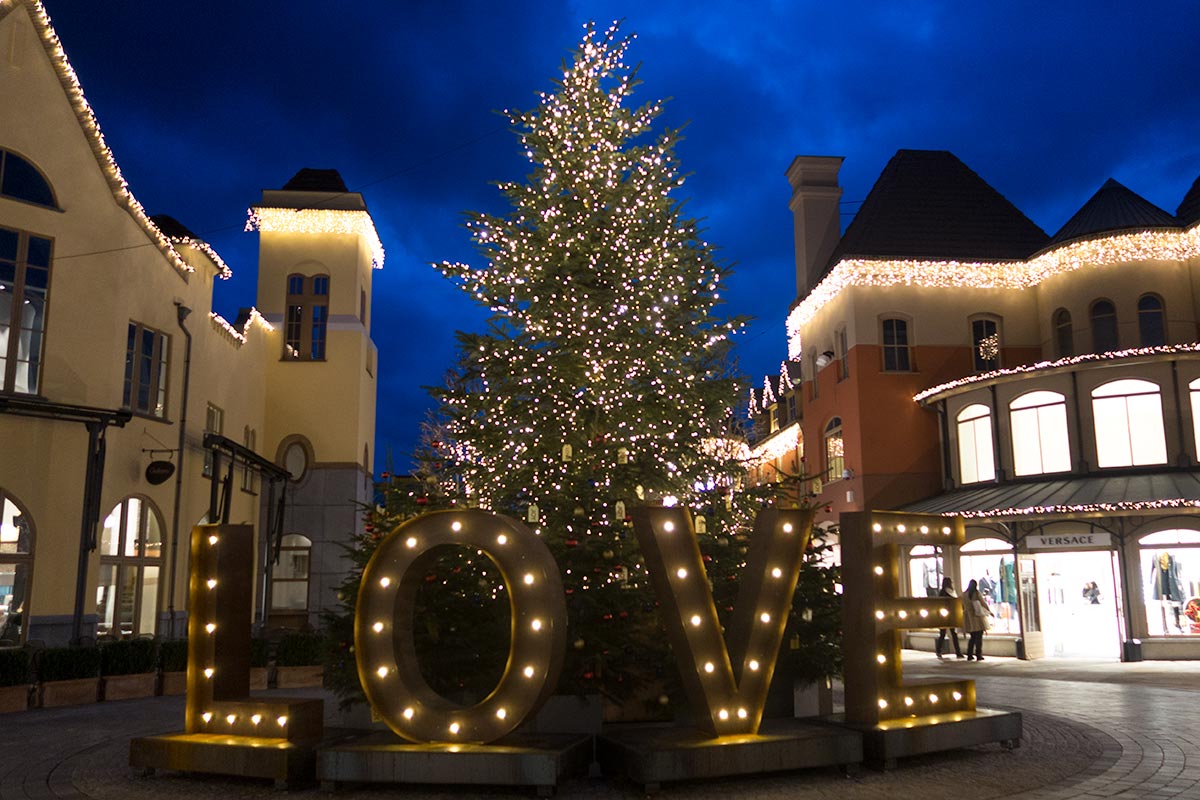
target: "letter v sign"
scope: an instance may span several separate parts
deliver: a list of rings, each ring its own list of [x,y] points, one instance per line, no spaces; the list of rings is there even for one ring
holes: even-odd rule
[[[814,511],[767,509],[759,512],[755,522],[745,568],[729,626],[728,642],[721,630],[690,514],[685,508],[641,507],[632,509],[634,526],[656,596],[663,610],[663,618],[689,701],[695,709],[708,709],[707,732],[714,736],[757,734],[791,606],[801,564],[810,538]]]

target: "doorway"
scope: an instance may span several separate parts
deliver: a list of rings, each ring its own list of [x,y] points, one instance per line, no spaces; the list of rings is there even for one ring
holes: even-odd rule
[[[1035,554],[1040,619],[1047,657],[1082,658],[1120,658],[1119,589],[1113,551],[1073,551]]]

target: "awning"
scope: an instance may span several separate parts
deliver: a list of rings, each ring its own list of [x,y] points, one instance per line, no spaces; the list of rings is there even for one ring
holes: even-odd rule
[[[1013,482],[970,487],[944,493],[906,506],[903,511],[953,516],[960,515],[968,519],[996,521],[1002,520],[1126,516],[1169,510],[1177,513],[1200,514],[1200,472],[1180,471],[1098,476],[1066,479]]]

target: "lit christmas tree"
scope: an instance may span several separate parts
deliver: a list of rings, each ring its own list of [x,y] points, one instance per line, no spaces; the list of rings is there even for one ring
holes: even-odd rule
[[[561,568],[571,629],[560,692],[600,693],[623,715],[672,714],[679,681],[627,513],[636,504],[682,503],[689,505],[722,622],[736,596],[750,525],[774,487],[742,492],[746,450],[734,411],[744,390],[731,368],[729,337],[745,323],[714,315],[727,272],[672,194],[684,184],[674,152],[677,132],[652,133],[661,103],[626,108],[637,80],[623,60],[631,39],[619,37],[615,26],[601,35],[590,26],[553,92],[543,94],[534,110],[507,114],[533,168],[525,182],[500,184],[512,210],[503,216],[475,214],[466,223],[486,265],[441,264],[444,274],[493,312],[486,333],[459,333],[460,353],[445,388],[433,391],[440,404],[438,425],[426,428],[418,470],[411,480],[389,484],[386,506],[368,511],[369,531],[351,551],[361,570],[381,536],[408,516],[454,504],[480,507],[524,521],[544,538]],[[426,578],[430,588],[415,610],[422,670],[432,688],[459,702],[475,702],[492,689],[507,654],[507,597],[487,556],[461,549],[447,552]],[[335,641],[332,681],[346,700],[358,697],[349,637],[357,575],[343,586],[344,614],[330,619]]]

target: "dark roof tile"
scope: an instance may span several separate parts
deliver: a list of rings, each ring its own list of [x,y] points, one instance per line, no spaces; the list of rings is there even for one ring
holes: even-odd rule
[[[1189,227],[1195,223],[1200,222],[1200,177],[1198,177],[1181,202],[1176,212],[1176,216],[1182,226]]]
[[[186,238],[195,240],[199,238],[191,230],[174,218],[168,215],[162,214],[150,216],[151,221],[155,224],[164,235],[170,239],[179,239]]]
[[[834,251],[827,269],[847,257],[876,257],[981,260],[1015,260],[1025,258],[1045,246],[1048,235],[1002,195],[949,151],[899,150],[884,169]]]
[[[1179,222],[1175,217],[1146,200],[1118,182],[1110,178],[1074,216],[1053,236],[1050,246],[1102,233],[1131,229],[1174,228],[1179,226]]]

